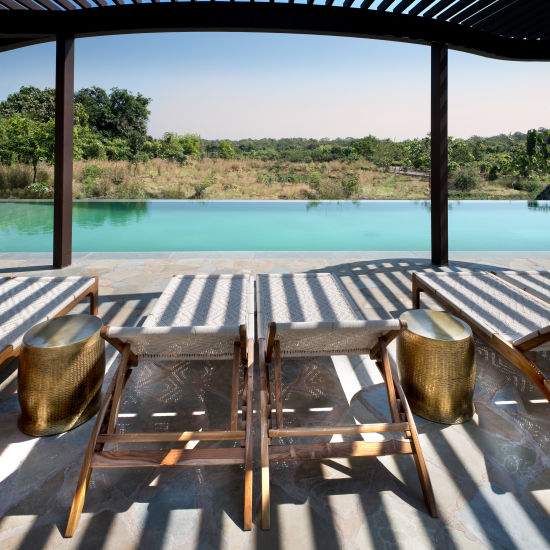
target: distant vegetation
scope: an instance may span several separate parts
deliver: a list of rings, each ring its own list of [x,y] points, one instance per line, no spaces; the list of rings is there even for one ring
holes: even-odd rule
[[[74,142],[75,176],[75,197],[138,198],[289,198],[320,199],[397,198],[427,198],[429,193],[430,137],[398,142],[368,136],[363,138],[321,139],[287,138],[283,139],[205,140],[196,135],[167,132],[159,140],[146,135],[150,98],[114,87],[110,92],[97,87],[80,89],[75,94],[75,121]],[[485,138],[475,136],[466,140],[449,138],[450,193],[452,198],[534,198],[548,185],[550,174],[550,130],[541,129]],[[53,177],[55,93],[53,89],[23,87],[0,104],[0,197],[33,198],[51,198]]]

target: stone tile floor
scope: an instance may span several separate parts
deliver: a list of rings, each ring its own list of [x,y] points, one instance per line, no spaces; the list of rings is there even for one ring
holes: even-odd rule
[[[477,340],[476,416],[468,423],[452,426],[437,424],[415,417],[440,513],[438,520],[426,513],[412,457],[388,457],[272,465],[272,530],[242,532],[242,471],[237,467],[100,470],[93,473],[81,522],[73,540],[62,537],[83,453],[92,427],[92,421],[60,436],[30,438],[17,430],[16,360],[0,371],[0,548],[37,550],[58,548],[93,549],[267,549],[468,548],[543,549],[550,548],[550,406],[523,375],[481,342]],[[432,268],[423,253],[210,253],[75,254],[73,266],[53,273],[100,276],[100,314],[106,324],[139,324],[173,273],[331,271],[340,277],[368,318],[395,317],[410,307],[410,272]],[[141,365],[130,379],[120,417],[119,430],[145,429],[177,430],[185,418],[185,429],[223,427],[228,406],[228,368],[208,363],[171,365]],[[308,419],[353,422],[381,421],[388,414],[383,386],[376,368],[365,357],[286,361],[284,368],[286,423],[298,425]],[[517,269],[550,269],[550,254],[464,253],[455,255],[448,269],[512,268]],[[44,274],[52,272],[49,255],[0,254],[0,274]],[[259,468],[257,451],[254,482],[256,522],[259,508]],[[114,370],[115,355],[109,346],[107,380]],[[540,352],[538,358],[547,370],[550,359]],[[437,307],[427,299],[424,307]]]

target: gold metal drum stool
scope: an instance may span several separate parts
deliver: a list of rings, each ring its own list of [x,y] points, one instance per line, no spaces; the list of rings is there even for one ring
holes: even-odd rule
[[[412,411],[416,414],[431,421],[448,424],[457,424],[470,420],[474,413],[473,396],[476,372],[473,334],[469,326],[461,320],[445,312],[418,309],[405,312],[399,319],[407,321],[408,329],[402,332],[397,341],[397,359],[401,383]]]
[[[42,436],[56,434],[69,430],[83,423],[97,412],[101,401],[101,387],[103,382],[105,367],[105,342],[100,336],[102,322],[98,317],[81,314],[64,316],[40,323],[32,328],[25,334],[19,360],[18,381],[18,393],[21,409],[19,420],[19,427],[24,433],[35,436]]]

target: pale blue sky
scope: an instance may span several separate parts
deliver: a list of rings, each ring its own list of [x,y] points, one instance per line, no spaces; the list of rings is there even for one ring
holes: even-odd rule
[[[429,129],[429,81],[430,47],[375,40],[319,36],[240,33],[168,33],[77,39],[76,46],[75,89],[95,85],[108,89],[115,86],[152,97],[149,131],[156,138],[166,131],[199,133],[204,138],[316,137],[358,137],[370,134],[400,139],[425,136]],[[451,51],[449,57],[449,131],[452,136],[490,135],[550,125],[550,64],[499,61]],[[46,44],[0,53],[0,100],[23,85],[54,86],[54,44]]]

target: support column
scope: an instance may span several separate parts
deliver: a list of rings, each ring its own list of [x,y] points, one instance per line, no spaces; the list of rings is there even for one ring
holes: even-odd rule
[[[56,42],[56,103],[55,128],[54,200],[53,261],[54,268],[61,268],[70,265],[72,260],[72,189],[73,167],[73,134],[74,112],[74,41],[73,37],[58,36]]]
[[[448,114],[448,50],[446,46],[432,45],[431,50],[431,245],[432,263],[441,266],[448,264]]]

